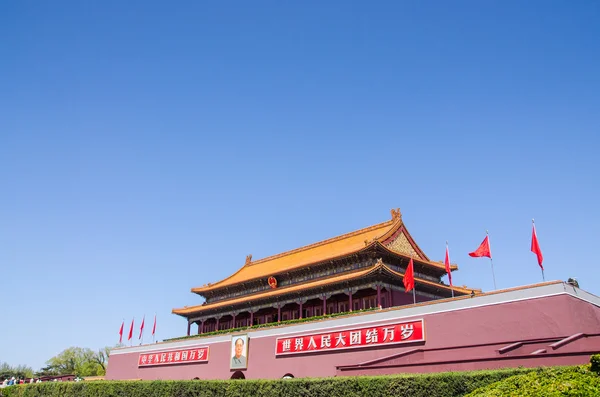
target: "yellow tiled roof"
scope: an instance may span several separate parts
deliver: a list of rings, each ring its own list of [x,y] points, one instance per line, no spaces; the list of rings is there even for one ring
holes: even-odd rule
[[[247,259],[247,263],[240,269],[232,275],[218,282],[191,289],[193,293],[207,292],[219,288],[234,285],[249,280],[268,277],[283,272],[304,267],[316,263],[337,258],[360,251],[373,242],[383,242],[404,226],[402,220],[399,210],[392,210],[392,219],[372,226],[296,249],[255,261],[251,261],[251,255]],[[416,253],[422,257],[420,262],[440,267],[439,263],[431,262],[414,242],[404,227],[403,230],[411,242]],[[453,270],[458,267],[452,266]]]

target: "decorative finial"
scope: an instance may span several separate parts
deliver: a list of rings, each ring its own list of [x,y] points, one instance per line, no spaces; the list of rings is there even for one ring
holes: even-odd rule
[[[402,216],[399,208],[395,208],[397,209],[391,209],[391,212],[392,220],[397,220],[401,218],[401,216]]]
[[[383,265],[383,263],[382,258],[378,258],[376,264],[377,265]]]
[[[247,265],[251,263],[252,261],[252,255],[250,254],[246,256],[245,265]]]
[[[579,288],[579,284],[576,278],[569,278],[567,281],[568,284],[575,287]]]

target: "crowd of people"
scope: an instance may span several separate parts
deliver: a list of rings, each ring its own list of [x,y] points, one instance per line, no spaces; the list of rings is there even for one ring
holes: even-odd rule
[[[34,383],[49,382],[61,382],[64,380],[61,378],[44,378],[46,379],[38,378],[17,378],[13,377],[5,379],[0,383],[0,388],[4,388],[10,386],[22,384]],[[73,378],[75,379],[69,377],[65,381],[73,381],[78,382],[84,379],[78,377]]]
[[[22,378],[15,378],[14,376],[9,379],[4,379],[2,383],[1,382],[0,387],[4,388],[5,387],[15,385],[29,383],[37,383],[41,382],[41,379],[36,379],[32,378],[28,379]]]

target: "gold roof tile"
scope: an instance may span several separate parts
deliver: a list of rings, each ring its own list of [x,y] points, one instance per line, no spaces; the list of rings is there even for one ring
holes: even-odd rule
[[[374,242],[383,242],[402,227],[404,233],[409,236],[403,224],[401,215],[399,210],[392,210],[392,219],[375,225],[299,248],[261,259],[253,261],[251,255],[246,256],[246,264],[232,275],[218,282],[191,289],[193,293],[201,293],[251,280],[269,276],[333,259],[357,252]],[[423,256],[422,262],[432,264],[410,237],[410,243],[414,244],[415,250],[418,254]]]

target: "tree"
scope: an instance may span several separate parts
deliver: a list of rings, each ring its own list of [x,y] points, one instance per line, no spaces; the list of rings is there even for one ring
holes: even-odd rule
[[[2,362],[0,365],[0,382],[4,379],[10,378],[14,376],[16,378],[29,378],[33,377],[34,373],[33,368],[23,365],[14,366],[16,367],[11,366],[7,363]]]
[[[110,353],[111,348],[109,347],[105,347],[101,349],[94,355],[94,360],[102,369],[103,375],[104,375],[106,371],[106,367]]]
[[[46,362],[47,366],[43,370],[48,373],[54,373],[60,375],[72,374],[80,376],[96,376],[103,375],[105,372],[104,368],[97,362],[95,352],[88,348],[70,347],[50,359]]]
[[[48,366],[42,368],[37,372],[36,373],[36,377],[40,377],[51,376],[59,375],[57,370],[49,365],[46,365]]]
[[[57,356],[53,357],[46,362],[47,366],[41,369],[38,373],[39,376],[58,375],[97,376],[105,376],[108,359],[110,354],[111,347],[104,347],[95,352],[88,348],[71,347],[61,352]]]

